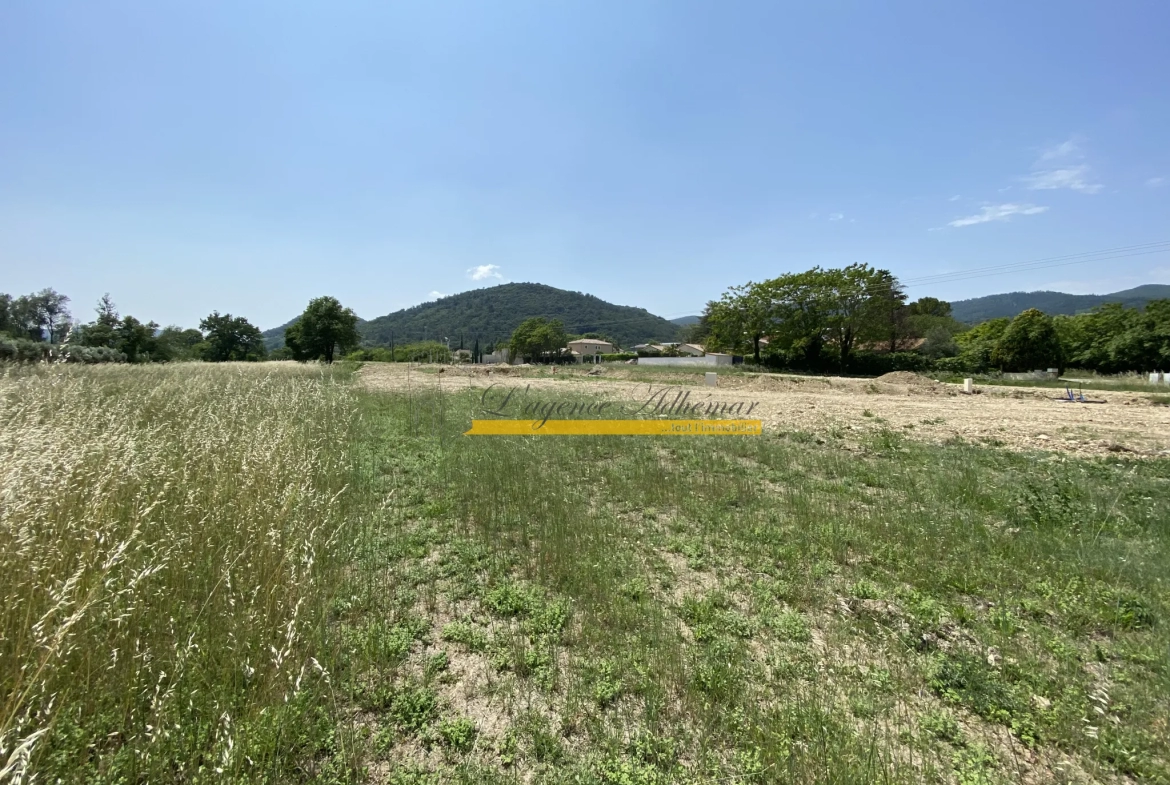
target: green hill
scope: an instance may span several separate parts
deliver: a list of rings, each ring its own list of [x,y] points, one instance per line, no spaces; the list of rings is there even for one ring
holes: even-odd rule
[[[994,318],[1015,316],[1027,309],[1035,308],[1051,315],[1071,315],[1091,309],[1106,303],[1118,302],[1130,307],[1139,307],[1152,300],[1170,298],[1170,285],[1150,284],[1109,294],[1099,295],[1077,295],[1051,291],[1017,292],[985,296],[951,303],[954,318],[962,322],[972,324]]]
[[[453,348],[461,342],[468,349],[478,337],[481,346],[507,340],[513,331],[524,319],[537,316],[561,319],[569,333],[597,332],[606,335],[625,347],[644,342],[676,340],[678,333],[678,326],[641,308],[615,305],[590,295],[533,283],[510,283],[453,295],[359,323],[359,329],[366,344],[374,346],[449,339]],[[291,322],[265,332],[265,340],[270,349],[283,345],[283,332]]]

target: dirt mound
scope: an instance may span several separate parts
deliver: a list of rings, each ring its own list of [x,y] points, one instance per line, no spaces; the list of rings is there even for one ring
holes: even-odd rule
[[[934,387],[936,382],[926,377],[912,372],[902,371],[897,371],[884,374],[876,378],[874,381],[883,383],[896,384],[919,387]]]

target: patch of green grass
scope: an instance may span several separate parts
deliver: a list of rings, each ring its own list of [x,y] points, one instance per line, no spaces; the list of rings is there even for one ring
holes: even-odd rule
[[[438,734],[445,746],[457,752],[467,752],[472,748],[477,734],[477,729],[474,721],[466,717],[441,720],[438,727]]]

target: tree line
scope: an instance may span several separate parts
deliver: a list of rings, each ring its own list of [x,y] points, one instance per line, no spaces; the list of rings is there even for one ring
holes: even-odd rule
[[[687,340],[705,344],[708,351],[722,351],[751,357],[759,365],[797,370],[878,373],[894,370],[929,370],[975,373],[1073,367],[1105,373],[1170,369],[1170,300],[1151,301],[1143,309],[1110,304],[1081,315],[1052,317],[1033,308],[1013,318],[992,319],[972,327],[954,320],[949,303],[927,296],[910,303],[894,274],[861,263],[838,269],[816,268],[730,288],[719,300],[708,303],[698,323],[687,328]]]
[[[358,346],[357,318],[352,309],[345,308],[333,297],[313,298],[297,321],[286,332],[286,347],[268,354],[260,330],[243,317],[213,312],[200,321],[198,329],[159,325],[119,313],[109,294],[103,295],[94,309],[94,318],[86,323],[74,318],[68,307],[70,298],[49,288],[39,292],[15,297],[0,292],[0,361],[34,362],[47,361],[91,363],[114,362],[138,363],[184,361],[259,361],[267,359],[321,360],[328,362]]]

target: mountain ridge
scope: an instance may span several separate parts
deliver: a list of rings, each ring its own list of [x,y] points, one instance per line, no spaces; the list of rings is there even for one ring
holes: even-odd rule
[[[959,321],[972,324],[994,318],[1006,317],[1011,318],[1030,308],[1036,308],[1049,315],[1073,315],[1107,303],[1117,302],[1130,307],[1141,307],[1151,300],[1170,298],[1170,284],[1146,284],[1134,288],[1106,294],[1077,295],[1045,290],[1026,292],[1021,291],[990,295],[952,302],[952,315]]]

